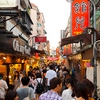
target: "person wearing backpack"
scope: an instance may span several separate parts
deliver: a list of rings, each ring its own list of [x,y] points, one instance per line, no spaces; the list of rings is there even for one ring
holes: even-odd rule
[[[36,100],[38,100],[38,99],[41,94],[42,92],[43,94],[44,89],[42,76],[40,72],[36,73],[36,79],[34,81],[35,86],[34,87],[36,95]]]

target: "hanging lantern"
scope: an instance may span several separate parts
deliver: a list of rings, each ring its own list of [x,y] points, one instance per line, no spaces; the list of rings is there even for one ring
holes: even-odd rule
[[[37,58],[39,57],[37,52],[35,55],[36,59]]]

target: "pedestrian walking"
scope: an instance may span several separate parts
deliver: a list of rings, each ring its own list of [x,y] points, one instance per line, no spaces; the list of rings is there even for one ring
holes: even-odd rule
[[[55,67],[51,64],[49,67],[51,68],[46,72],[46,76],[45,76],[47,80],[48,91],[49,89],[50,91],[50,80],[55,77],[57,77],[57,73],[53,70],[54,68]]]
[[[28,76],[31,76],[32,72],[32,66],[29,67]]]
[[[95,93],[94,88],[94,84],[88,79],[83,79],[81,82],[87,86],[88,92],[88,96],[89,100],[94,100],[94,97],[93,99],[94,95],[94,91]]]
[[[15,92],[16,90],[20,85],[20,79],[19,72],[17,71],[15,71],[14,80],[14,88]]]
[[[47,83],[45,75],[46,76],[47,69],[43,69],[42,74],[43,81],[44,91],[45,93],[47,90]]]
[[[71,78],[69,78],[65,80],[65,84],[68,89],[63,90],[62,95],[62,100],[71,100],[73,97],[72,98],[73,88],[76,83],[76,81],[75,81]]]
[[[74,85],[76,86],[73,87],[73,94],[75,95],[75,99],[73,98],[72,100],[89,100],[88,95],[88,90],[86,85],[82,83],[78,83]]]
[[[45,93],[41,94],[39,98],[39,100],[62,100],[62,97],[58,95],[60,92],[62,88],[62,82],[60,78],[54,77],[56,78],[52,78],[50,81],[50,90]]]
[[[35,100],[35,94],[33,89],[28,86],[30,81],[29,77],[28,76],[24,76],[24,78],[23,76],[21,80],[22,84],[22,87],[20,87],[16,90],[18,94],[19,98],[19,100],[23,100],[25,98],[29,96],[30,100]]]
[[[4,100],[5,98],[6,92],[8,88],[8,86],[5,80],[3,80],[3,75],[4,74],[0,73],[0,100]]]
[[[17,92],[11,89],[8,91],[7,92],[5,98],[5,100],[19,100],[19,98]]]
[[[36,73],[36,79],[34,79],[34,83],[35,85],[34,84],[35,94],[36,94],[36,100],[38,100],[38,99],[41,93],[43,93],[44,90],[44,87],[43,87],[43,79],[42,76],[40,72],[38,72]],[[39,90],[37,90],[37,87],[39,83],[42,84],[42,87],[43,87],[43,92],[42,89],[40,91]],[[40,88],[41,88],[41,87]]]

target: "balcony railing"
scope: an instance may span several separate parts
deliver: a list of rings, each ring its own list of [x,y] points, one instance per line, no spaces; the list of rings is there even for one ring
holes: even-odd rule
[[[32,8],[32,7],[29,0],[20,0],[20,2],[21,6],[25,9],[28,8]]]
[[[28,33],[29,34],[31,34],[31,32],[30,32],[32,28],[31,26],[33,23],[28,13],[26,12],[28,11],[22,11],[21,14],[20,21],[23,29],[25,29],[29,30]]]
[[[6,22],[2,22],[4,23],[0,23],[0,29],[5,29],[6,25]],[[0,22],[4,21],[6,18],[5,16],[0,16]]]

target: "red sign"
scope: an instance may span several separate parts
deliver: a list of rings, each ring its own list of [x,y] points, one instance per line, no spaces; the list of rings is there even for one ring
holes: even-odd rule
[[[67,55],[73,54],[72,53],[71,47],[72,49],[71,44],[68,44],[67,47]]]
[[[67,44],[69,45],[64,46],[63,53],[64,55],[68,55],[72,54],[71,49],[71,44]]]
[[[72,36],[78,35],[82,33],[85,28],[89,26],[90,16],[89,15],[90,11],[89,8],[90,10],[90,5],[89,0],[74,0],[72,3],[71,10],[72,8]]]
[[[46,42],[47,41],[47,37],[35,37],[35,42]]]

